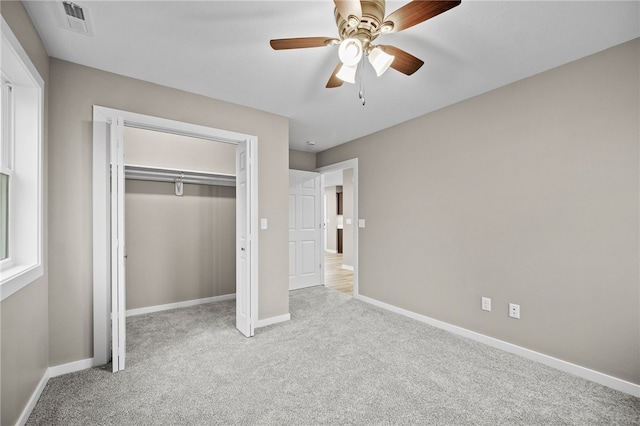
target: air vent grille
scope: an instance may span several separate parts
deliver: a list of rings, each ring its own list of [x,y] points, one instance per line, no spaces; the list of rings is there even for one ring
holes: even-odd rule
[[[71,17],[85,21],[83,20],[85,20],[84,16],[83,9],[77,5],[74,4],[69,2],[63,2],[64,9],[66,14]]]
[[[87,35],[92,35],[89,21],[90,21],[87,9],[68,1],[63,1],[59,3],[56,3],[62,7],[59,7],[60,15],[62,19],[62,23],[65,28],[77,32]]]

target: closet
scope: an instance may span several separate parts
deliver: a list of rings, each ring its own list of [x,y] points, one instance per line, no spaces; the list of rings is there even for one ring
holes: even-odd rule
[[[128,315],[175,307],[185,302],[209,301],[218,297],[231,296],[236,292],[235,246],[236,233],[235,145],[147,130],[127,127],[125,131],[125,179],[126,309]]]

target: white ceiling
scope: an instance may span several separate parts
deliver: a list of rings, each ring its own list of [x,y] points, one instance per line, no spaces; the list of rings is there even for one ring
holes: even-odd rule
[[[635,38],[640,36],[640,1],[493,1],[463,0],[461,5],[423,23],[399,33],[380,36],[375,43],[394,45],[424,60],[426,64],[411,77],[391,69],[379,78],[368,65],[364,74],[366,105],[362,106],[358,98],[359,85],[344,84],[341,88],[326,89],[325,85],[337,62],[337,47],[274,51],[268,46],[271,38],[318,36],[337,37],[332,0],[310,1],[91,1],[77,0],[87,13],[94,34],[87,36],[62,28],[58,2],[25,1],[25,5],[50,56],[139,79],[290,117],[290,146],[295,149],[317,152],[377,131]],[[387,15],[407,2],[387,1]],[[316,146],[308,146],[306,141],[314,141]]]

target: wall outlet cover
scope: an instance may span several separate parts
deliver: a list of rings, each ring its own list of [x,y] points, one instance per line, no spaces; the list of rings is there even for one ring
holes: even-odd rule
[[[510,303],[509,304],[509,317],[517,319],[520,319],[520,307],[518,304]]]

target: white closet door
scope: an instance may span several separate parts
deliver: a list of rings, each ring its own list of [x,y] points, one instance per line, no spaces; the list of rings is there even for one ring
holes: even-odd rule
[[[251,317],[251,289],[250,285],[251,263],[251,241],[250,237],[251,229],[251,217],[249,208],[250,204],[248,186],[250,179],[250,169],[249,165],[250,157],[248,143],[244,141],[237,145],[236,154],[236,207],[237,211],[236,234],[236,327],[243,335],[250,337],[254,335]]]
[[[289,286],[290,290],[318,285],[322,284],[322,259],[321,236],[322,221],[321,216],[321,186],[319,173],[290,170],[289,201]]]
[[[111,175],[110,173],[111,195],[111,310],[112,334],[112,368],[113,372],[124,370],[125,366],[126,332],[125,311],[125,235],[124,231],[125,221],[124,215],[125,185],[124,154],[124,122],[122,117],[113,119],[110,128]]]

